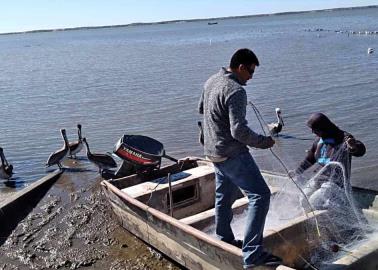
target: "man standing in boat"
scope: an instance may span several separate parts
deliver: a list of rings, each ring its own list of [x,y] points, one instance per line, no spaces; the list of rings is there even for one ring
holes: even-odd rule
[[[199,104],[199,113],[203,115],[203,140],[205,156],[213,162],[215,170],[216,182],[216,197],[215,202],[216,218],[216,234],[219,239],[242,248],[243,254],[243,263],[245,270],[258,265],[279,265],[283,260],[263,250],[263,233],[266,217],[269,207],[271,193],[254,160],[249,151],[248,146],[263,149],[267,149],[273,146],[275,142],[272,138],[257,134],[249,128],[246,118],[247,95],[244,87],[248,80],[252,79],[256,66],[259,66],[259,61],[255,54],[249,49],[239,49],[232,57],[228,68],[223,68],[207,80]],[[244,237],[243,241],[235,239],[232,229],[230,225],[233,215],[231,206],[240,193],[239,187],[248,196],[249,204]]]

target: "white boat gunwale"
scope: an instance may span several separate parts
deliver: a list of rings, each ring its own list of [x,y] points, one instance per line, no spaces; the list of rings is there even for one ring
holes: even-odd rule
[[[135,199],[121,191],[111,184],[103,180],[102,185],[109,192],[105,192],[115,212],[123,227],[170,258],[190,269],[219,269],[220,265],[227,265],[227,269],[241,269],[242,267],[242,253],[240,249],[234,246],[213,238],[207,234],[192,227]],[[212,257],[208,254],[213,251]],[[232,266],[237,264],[236,268]]]
[[[194,215],[180,219],[171,216],[140,201],[140,197],[134,198],[123,191],[117,186],[123,186],[122,181],[127,181],[131,177],[126,177],[122,179],[108,181],[104,180],[102,183],[106,194],[115,212],[122,211],[116,214],[123,224],[124,228],[128,230],[128,220],[122,220],[123,211],[129,215],[133,216],[137,219],[144,219],[138,221],[146,224],[146,226],[155,226],[155,233],[169,237],[172,245],[182,245],[178,248],[184,249],[189,247],[178,242],[186,238],[190,238],[194,241],[202,241],[203,243],[197,246],[191,246],[193,252],[200,256],[200,252],[197,249],[206,245],[211,245],[207,248],[215,247],[215,253],[224,254],[230,258],[222,258],[219,260],[230,259],[232,265],[229,269],[239,269],[241,266],[242,254],[240,249],[216,239],[192,226],[195,221]],[[286,252],[285,249],[290,249],[290,243],[304,243],[301,247],[297,249],[302,251],[306,244],[300,236],[295,234],[296,230],[304,228],[303,223],[315,215],[321,215],[326,211],[317,211],[310,214],[306,217],[301,217],[295,221],[291,219],[290,226],[283,226],[274,230],[268,230],[264,235],[264,242],[269,250],[269,246],[276,245],[277,241],[285,241],[285,239],[281,239],[283,234],[289,235],[293,235],[297,238],[292,241],[287,241],[276,249]],[[134,234],[155,248],[174,260],[192,269],[203,269],[201,265],[187,265],[182,254],[173,254],[177,256],[169,256],[171,251],[161,250],[158,243],[159,239],[151,240],[135,228],[131,228],[130,232]],[[358,198],[361,192],[367,202],[361,204],[364,208],[368,208],[378,201],[376,194],[367,190],[354,189]],[[287,176],[279,173],[274,173],[262,171],[263,176],[269,182],[287,180]],[[209,265],[210,269],[217,269],[217,263],[212,258]],[[299,266],[298,258],[294,260],[292,255],[290,261]],[[166,174],[169,168],[173,169],[175,165],[171,165],[163,168]],[[176,235],[172,235],[179,232],[175,230],[181,231],[181,239]],[[239,207],[243,208],[246,204],[245,197],[243,203]],[[208,218],[212,218],[211,209],[209,211]],[[361,260],[356,263],[361,266]],[[371,210],[375,213],[376,207]],[[202,211],[197,214],[201,214],[207,211]],[[371,257],[370,253],[365,257]],[[114,207],[119,208],[118,211]],[[355,261],[352,265],[356,265]],[[143,184],[143,181],[138,182]],[[128,184],[125,186],[132,186]]]

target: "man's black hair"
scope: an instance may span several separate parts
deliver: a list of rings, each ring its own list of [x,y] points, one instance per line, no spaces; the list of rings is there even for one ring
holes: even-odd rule
[[[236,51],[233,55],[230,61],[230,68],[238,68],[240,64],[242,64],[248,66],[254,64],[257,66],[259,66],[259,61],[256,55],[250,49],[244,48]]]

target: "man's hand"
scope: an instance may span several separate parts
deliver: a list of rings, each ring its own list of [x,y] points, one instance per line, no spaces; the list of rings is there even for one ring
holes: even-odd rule
[[[263,149],[267,149],[272,147],[275,143],[275,142],[271,136],[268,136],[264,138],[263,143],[262,143],[260,148]]]

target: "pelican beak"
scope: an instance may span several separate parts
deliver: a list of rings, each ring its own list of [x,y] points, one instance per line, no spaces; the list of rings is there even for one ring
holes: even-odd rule
[[[284,126],[284,122],[282,117],[281,116],[280,114],[279,117],[283,126]]]

